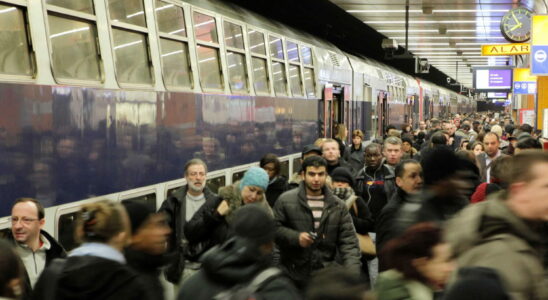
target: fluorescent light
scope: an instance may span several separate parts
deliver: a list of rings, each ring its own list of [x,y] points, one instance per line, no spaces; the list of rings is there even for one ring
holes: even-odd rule
[[[480,13],[501,12],[506,12],[509,10],[503,9],[479,9],[481,10],[473,9],[433,9],[431,13],[450,13],[455,12],[464,13],[468,12],[473,13]],[[346,12],[351,13],[404,13],[407,11],[403,9],[385,10],[377,10],[365,9],[363,10],[346,10]],[[414,9],[410,9],[408,13],[422,13],[422,10]]]
[[[442,51],[453,51],[472,50],[479,50],[479,49],[475,47],[473,48],[438,48],[431,47],[427,48],[410,48],[407,50],[412,51],[426,51],[424,50],[433,51],[439,50]]]
[[[417,33],[430,32],[438,32],[438,30],[436,29],[411,29],[407,32]],[[406,31],[403,29],[393,29],[395,30],[390,29],[388,30],[378,30],[378,32],[383,33],[403,33]]]
[[[51,35],[50,34],[50,39],[62,36],[69,34],[76,33],[76,32],[85,31],[89,30],[89,27],[82,27],[80,28],[74,29],[58,33]]]
[[[351,13],[404,13],[407,11],[405,10],[401,10],[397,9],[399,10],[346,10],[346,12]],[[422,10],[411,10],[410,8],[409,12],[412,13],[422,13]]]
[[[467,42],[465,43],[456,43],[455,45],[459,46],[463,46],[480,45],[495,45],[500,43],[491,43],[475,42]]]
[[[411,36],[407,38],[410,39],[504,39],[504,37],[500,36]],[[405,37],[389,37],[389,39],[396,39],[405,40]]]
[[[500,23],[500,20],[479,20],[481,21],[475,20],[411,20],[410,19],[409,24],[462,24],[466,24],[489,23]],[[375,21],[366,21],[368,20],[362,22],[369,24],[404,24],[407,23],[403,20],[393,21],[395,20]]]

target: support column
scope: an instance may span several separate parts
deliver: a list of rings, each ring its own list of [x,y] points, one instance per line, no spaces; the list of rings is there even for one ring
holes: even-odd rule
[[[537,104],[538,102],[536,114],[537,118],[537,129],[543,129],[543,113],[544,109],[548,108],[548,76],[539,76],[537,80]]]

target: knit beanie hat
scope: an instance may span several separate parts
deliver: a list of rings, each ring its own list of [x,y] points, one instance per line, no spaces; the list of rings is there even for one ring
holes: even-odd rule
[[[240,237],[245,238],[259,245],[273,241],[275,233],[275,222],[272,215],[268,213],[266,209],[257,204],[247,204],[235,211],[233,221],[231,224],[234,235]]]
[[[239,187],[241,191],[245,186],[256,186],[262,188],[265,192],[267,188],[269,183],[269,179],[268,175],[264,169],[257,167],[251,167],[244,175],[244,176],[241,181]]]
[[[130,201],[126,201],[121,203],[125,208],[129,218],[132,232],[134,235],[151,214],[155,213],[150,207],[144,204],[138,202]]]
[[[332,181],[333,182],[345,182],[349,184],[352,188],[354,185],[354,179],[351,173],[347,168],[343,167],[338,167],[333,170],[331,175]]]

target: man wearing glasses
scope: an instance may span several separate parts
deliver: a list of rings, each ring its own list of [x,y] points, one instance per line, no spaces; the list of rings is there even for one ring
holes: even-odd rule
[[[15,248],[25,267],[26,273],[26,285],[24,288],[27,293],[33,288],[41,273],[53,259],[66,257],[66,253],[63,247],[50,235],[42,229],[45,223],[45,214],[43,206],[36,199],[30,198],[18,198],[15,202],[12,208],[11,221],[11,238],[16,246]]]

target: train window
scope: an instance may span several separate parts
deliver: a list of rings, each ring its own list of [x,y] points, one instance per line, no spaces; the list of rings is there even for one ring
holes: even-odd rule
[[[232,182],[234,183],[242,179],[244,175],[247,170],[244,170],[239,172],[233,173],[232,178]]]
[[[67,252],[77,247],[79,244],[75,239],[75,230],[78,212],[74,212],[72,213],[68,213],[60,216],[58,223],[58,239],[61,244]]]
[[[242,27],[238,25],[228,22],[224,21],[224,28],[225,42],[226,46],[243,50],[244,48],[244,44],[242,31]]]
[[[256,94],[257,93],[269,93],[270,91],[268,80],[267,63],[266,59],[258,58],[254,57],[252,58],[253,76],[253,81]]]
[[[219,188],[224,187],[226,184],[226,180],[225,176],[220,176],[222,177],[212,178],[207,180],[206,183],[207,187],[212,191],[215,193],[218,193]]]
[[[144,15],[143,0],[108,0],[108,5],[110,17],[113,22],[122,22],[143,27],[146,27],[145,14]]]
[[[5,5],[0,5],[0,11],[3,12],[0,21],[0,73],[12,75],[19,75],[32,76],[33,72],[26,29],[25,14],[24,10],[18,7]]]
[[[0,239],[5,239],[9,237],[11,230],[11,228],[6,228],[1,230],[0,231]]]
[[[50,40],[52,48],[52,66],[56,77],[66,79],[77,79],[99,81],[101,80],[101,68],[99,62],[99,55],[96,42],[97,34],[95,25],[91,23],[56,16],[52,15],[48,15],[48,19],[50,32]]]
[[[221,78],[220,67],[220,63],[219,58],[218,49],[199,45],[197,47],[198,57],[198,61],[200,73],[200,81],[204,89],[222,89],[223,87]]]
[[[253,30],[249,30],[248,35],[249,35],[250,47],[251,52],[255,54],[266,55],[266,51],[264,38],[264,34],[260,32]]]
[[[187,36],[186,32],[184,14],[182,8],[173,4],[166,3],[161,1],[156,1],[156,6],[155,10],[157,18],[158,28],[159,31],[167,34],[180,36],[185,37]]]
[[[184,186],[179,186],[175,187],[168,189],[166,196],[166,198],[172,196],[174,192],[178,189],[182,188]]]
[[[248,89],[246,77],[246,72],[245,55],[234,52],[228,52],[227,55],[228,72],[230,79],[229,78],[230,87],[232,92],[247,93]]]
[[[69,9],[81,12],[90,14],[94,14],[94,11],[93,0],[69,0],[71,1],[63,0],[46,0],[47,4],[49,4]]]
[[[279,163],[281,164],[280,172],[280,175],[285,176],[283,177],[289,178],[289,161],[283,161]]]
[[[274,90],[277,96],[278,95],[287,95],[287,87],[285,71],[285,65],[284,63],[276,62],[272,62],[273,79],[274,83]]]
[[[182,87],[190,88],[191,86],[190,67],[188,59],[188,47],[186,43],[160,38],[161,49],[162,69],[165,83],[167,86]]]
[[[287,41],[286,45],[287,49],[287,56],[290,62],[300,62],[299,55],[298,47],[296,43],[288,41]]]
[[[127,202],[135,202],[143,204],[156,210],[156,195],[155,193],[152,193],[148,194],[132,198],[130,198],[122,200],[122,203]]]
[[[308,68],[304,68],[304,82],[306,93],[309,99],[310,98],[314,98],[315,96],[314,73],[313,75],[313,69]]]
[[[301,82],[301,77],[300,68],[299,66],[289,65],[289,71],[290,87],[293,95],[296,96],[302,96],[303,94]]]
[[[196,36],[196,39],[202,41],[207,42],[218,43],[218,39],[217,34],[215,18],[198,12],[194,12],[194,28]]]
[[[152,77],[147,47],[146,36],[145,34],[118,29],[112,29],[115,55],[115,65],[116,67],[118,80],[123,83],[131,83],[152,84]]]
[[[301,54],[303,62],[303,64],[308,65],[312,65],[312,55],[311,48],[309,47],[303,47],[305,46],[301,47]]]
[[[272,58],[284,59],[284,56],[282,42],[281,38],[280,38],[273,36],[269,36],[270,53]]]
[[[293,159],[293,171],[294,173],[299,172],[301,171],[302,163],[301,158],[297,158]]]

